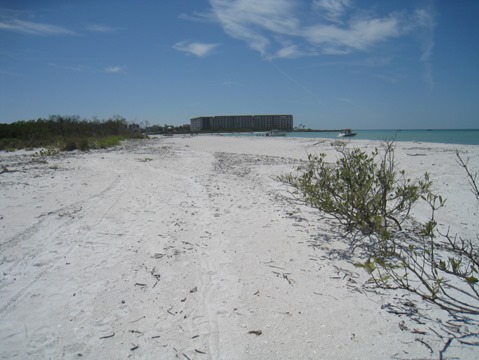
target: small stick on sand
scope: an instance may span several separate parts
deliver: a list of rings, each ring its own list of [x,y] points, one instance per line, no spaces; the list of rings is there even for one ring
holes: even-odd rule
[[[176,315],[172,312],[171,311],[173,308],[173,306],[168,309],[167,310],[168,313],[174,316]]]
[[[130,323],[134,323],[139,321],[143,319],[144,318],[146,317],[144,316],[142,317],[141,317],[137,319],[130,322]]]
[[[430,350],[431,354],[434,352],[430,345],[428,344],[424,341],[420,339],[416,338],[415,340],[423,344],[424,345]]]
[[[136,330],[129,330],[130,333],[140,334],[137,336],[141,336],[145,334],[144,333],[140,331]]]
[[[293,285],[291,280],[289,279],[287,274],[283,274],[283,278],[287,280],[290,285]]]

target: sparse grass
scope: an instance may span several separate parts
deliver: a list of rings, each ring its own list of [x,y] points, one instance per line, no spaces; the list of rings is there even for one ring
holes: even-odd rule
[[[113,147],[120,145],[121,141],[126,139],[126,137],[117,135],[109,135],[111,136],[107,136],[96,139],[91,142],[91,148],[102,149]]]

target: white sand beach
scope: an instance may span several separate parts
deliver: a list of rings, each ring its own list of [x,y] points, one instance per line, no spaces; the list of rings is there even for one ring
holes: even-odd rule
[[[354,259],[333,221],[320,220],[317,210],[285,200],[285,185],[276,180],[276,176],[294,171],[309,154],[327,153],[330,160],[334,160],[335,153],[328,140],[311,139],[211,136],[184,136],[131,141],[113,150],[65,153],[49,157],[33,156],[33,150],[0,154],[0,230],[0,359],[393,359],[438,359],[448,338],[443,330],[450,318],[435,306],[406,293],[380,290],[372,292],[363,288],[369,277],[365,271],[354,266]],[[455,149],[459,150],[473,171],[479,171],[479,146],[403,142],[395,144],[398,166],[413,178],[429,171],[435,190],[447,199],[446,207],[436,214],[440,226],[475,240],[479,231],[479,204],[471,193],[467,178],[456,161]],[[478,359],[479,349],[453,341],[443,354],[444,358]],[[413,316],[399,315],[389,310],[392,304],[414,307]],[[379,142],[352,140],[351,145],[373,149]],[[416,219],[427,220],[427,207],[419,206],[413,211]],[[426,316],[415,315],[416,309]]]

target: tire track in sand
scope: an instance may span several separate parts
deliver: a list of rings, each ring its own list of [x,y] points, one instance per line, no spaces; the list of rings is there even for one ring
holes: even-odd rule
[[[69,205],[55,210],[41,216],[39,221],[20,233],[15,235],[1,245],[2,256],[0,260],[0,272],[9,275],[4,277],[0,283],[1,300],[0,311],[0,319],[13,306],[22,299],[29,289],[47,273],[57,267],[58,262],[63,260],[77,248],[83,246],[81,242],[72,243],[68,240],[76,237],[69,235],[92,228],[101,222],[131,185],[131,177],[123,176],[117,172],[116,178],[102,191]],[[40,237],[45,233],[49,234],[47,238]],[[41,242],[43,246],[37,246]],[[9,292],[4,291],[8,287]]]

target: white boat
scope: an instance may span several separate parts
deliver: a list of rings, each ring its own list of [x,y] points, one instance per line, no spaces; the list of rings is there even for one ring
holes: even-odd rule
[[[274,130],[273,130],[266,132],[256,133],[257,136],[285,136],[287,135],[286,131]]]
[[[266,136],[286,136],[287,133],[284,131],[276,130],[272,130],[268,132]]]
[[[352,137],[357,135],[358,134],[354,132],[353,133],[351,129],[342,129],[338,135],[338,137]]]

